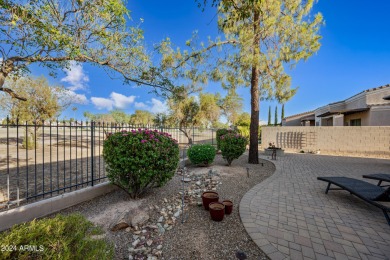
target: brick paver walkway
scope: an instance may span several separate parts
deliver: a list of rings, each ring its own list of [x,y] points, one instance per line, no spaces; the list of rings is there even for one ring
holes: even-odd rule
[[[390,173],[390,160],[325,156],[305,154],[287,154],[275,161],[276,171],[270,178],[252,188],[243,198],[240,204],[240,213],[242,221],[248,233],[258,246],[272,259],[390,259],[390,228],[381,210],[368,204],[345,191],[330,191],[326,196],[324,192],[328,183],[315,179],[319,176],[347,176],[361,179],[363,174],[385,172]],[[371,182],[377,184],[376,180]]]

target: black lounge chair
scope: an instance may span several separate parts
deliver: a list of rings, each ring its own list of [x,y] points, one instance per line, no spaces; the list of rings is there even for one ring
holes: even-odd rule
[[[390,182],[390,174],[376,173],[378,174],[375,174],[363,175],[363,178],[365,178],[377,180],[379,181],[377,185],[377,186],[381,186],[382,182]],[[382,187],[390,186],[390,185],[383,185]]]
[[[345,177],[317,177],[317,179],[322,181],[329,182],[325,192],[327,194],[329,190],[345,190],[382,210],[389,225],[390,225],[390,218],[387,212],[390,212],[390,208],[377,202],[378,201],[390,201],[390,187],[386,188],[381,187],[361,180]],[[341,188],[330,188],[331,184],[332,184],[337,186]]]

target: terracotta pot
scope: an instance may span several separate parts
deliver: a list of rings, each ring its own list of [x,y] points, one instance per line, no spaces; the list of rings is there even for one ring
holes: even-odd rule
[[[225,211],[225,205],[219,202],[211,202],[209,205],[210,217],[211,215],[212,220],[217,221],[222,221],[224,217]]]
[[[231,214],[233,209],[233,202],[229,200],[225,200],[222,202],[225,206],[225,214]]]
[[[219,198],[218,193],[213,191],[205,191],[207,192],[203,192],[202,196],[202,200],[204,208],[207,210],[209,210],[209,204],[212,202],[218,202]]]

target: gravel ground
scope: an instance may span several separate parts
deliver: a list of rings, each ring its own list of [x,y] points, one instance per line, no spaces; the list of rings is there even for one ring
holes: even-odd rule
[[[246,154],[233,162],[231,167],[227,167],[221,155],[217,155],[213,164],[208,167],[195,167],[189,166],[186,173],[193,174],[206,173],[211,169],[219,174],[221,184],[215,186],[221,200],[228,199],[232,201],[234,205],[232,215],[226,215],[223,221],[215,222],[211,220],[209,212],[193,203],[186,208],[185,213],[186,221],[181,224],[182,215],[176,219],[172,218],[174,222],[164,233],[150,227],[155,226],[161,216],[161,208],[172,207],[174,212],[180,198],[179,192],[182,188],[181,176],[177,174],[163,187],[154,189],[139,200],[131,200],[124,191],[119,190],[106,195],[62,211],[63,215],[76,212],[81,213],[93,222],[103,227],[106,232],[106,239],[115,244],[115,259],[129,259],[129,255],[136,259],[147,259],[146,255],[153,259],[237,259],[235,255],[239,251],[245,253],[248,259],[268,259],[264,253],[257,247],[246,232],[240,220],[238,209],[239,202],[245,193],[252,187],[271,175],[276,169],[271,162],[260,160],[264,165],[255,165],[247,163],[248,158]],[[142,226],[113,232],[109,228],[115,221],[115,216],[136,207],[149,209],[150,220]],[[135,240],[142,240],[136,247],[151,248],[144,255],[128,252]],[[186,189],[192,189],[195,184],[185,184]],[[146,246],[145,241],[153,242],[150,247]],[[246,168],[250,169],[248,178]],[[173,215],[168,215],[168,220]]]

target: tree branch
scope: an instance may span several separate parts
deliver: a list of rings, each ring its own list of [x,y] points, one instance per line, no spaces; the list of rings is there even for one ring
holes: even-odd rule
[[[0,91],[6,92],[7,93],[13,98],[15,98],[23,101],[27,101],[27,99],[23,97],[19,96],[12,90],[8,88],[0,87]]]
[[[201,50],[197,52],[191,53],[193,54],[189,55],[177,65],[174,69],[176,69],[180,67],[186,63],[189,59],[196,57],[206,52],[215,47],[216,47],[227,44],[235,44],[238,42],[235,40],[226,40],[226,41],[215,43],[214,43],[206,48]]]

